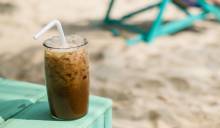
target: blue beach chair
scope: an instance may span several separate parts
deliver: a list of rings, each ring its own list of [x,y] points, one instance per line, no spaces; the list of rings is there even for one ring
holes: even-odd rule
[[[112,11],[115,0],[110,0],[109,6],[106,13],[105,17],[103,21],[105,25],[116,25],[125,29],[139,33],[134,37],[132,38],[127,40],[127,44],[130,45],[135,44],[141,41],[147,42],[151,42],[154,39],[159,36],[166,35],[178,32],[179,31],[188,27],[192,26],[194,22],[198,20],[205,20],[208,14],[213,14],[219,22],[220,20],[220,8],[216,7],[217,6],[208,3],[204,0],[195,0],[195,2],[192,2],[192,0],[162,0],[158,3],[151,5],[149,5],[143,8],[130,13],[125,15],[119,19],[114,19],[110,17],[111,11]],[[160,10],[159,11],[156,18],[153,22],[149,30],[146,30],[146,28],[141,28],[136,25],[128,24],[125,23],[126,20],[138,14],[156,7]],[[163,16],[169,4],[173,4],[176,6],[187,15],[187,17],[181,20],[169,22],[170,23],[163,23]],[[200,8],[201,12],[198,14],[192,14],[188,11],[188,7],[195,7]],[[117,31],[112,31],[113,33]]]

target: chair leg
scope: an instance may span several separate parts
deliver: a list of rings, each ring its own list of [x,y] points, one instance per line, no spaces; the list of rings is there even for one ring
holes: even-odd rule
[[[167,6],[170,1],[171,0],[162,0],[162,1],[159,7],[159,11],[158,15],[156,19],[153,23],[150,29],[149,28],[149,32],[146,32],[144,35],[144,39],[145,41],[149,41],[149,42],[153,40],[157,35],[157,31],[159,31],[158,29],[161,25],[162,20],[163,16],[164,13]]]
[[[214,15],[219,22],[220,22],[220,8],[216,7],[213,5],[207,5],[208,7],[207,8],[213,15],[214,13]]]
[[[110,1],[106,14],[103,22],[106,24],[109,24],[110,22],[110,16],[112,9],[112,8],[114,4],[115,0],[110,0]]]
[[[210,4],[203,0],[199,0],[200,4],[204,10],[209,12],[210,13],[214,14],[214,15],[219,22],[220,22],[220,8]]]
[[[127,43],[127,45],[131,46],[140,42],[143,41],[143,34],[139,34],[135,36],[136,37],[131,38],[126,41]]]

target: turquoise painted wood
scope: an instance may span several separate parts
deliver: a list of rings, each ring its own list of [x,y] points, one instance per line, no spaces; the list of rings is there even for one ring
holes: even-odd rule
[[[32,105],[17,115],[8,120],[4,123],[3,122],[2,128],[18,128],[23,127],[23,128],[27,127],[36,128],[111,128],[111,101],[104,98],[97,97],[95,96],[91,96],[90,99],[89,111],[87,115],[84,117],[80,119],[72,121],[57,121],[51,118],[51,117],[49,113],[49,108],[48,104],[47,99],[46,97],[42,99],[38,102],[33,105]]]
[[[45,87],[41,86],[42,85],[33,84],[25,82],[20,82],[11,80],[3,79],[1,77],[0,82],[0,122],[2,122],[5,120],[6,120],[24,109],[28,106],[32,104],[42,97],[46,95]]]
[[[181,6],[177,4],[176,4],[171,0],[161,0],[160,2],[135,11],[125,15],[118,19],[112,19],[110,15],[113,8],[113,6],[115,2],[115,0],[110,0],[109,6],[103,22],[106,25],[116,25],[125,29],[138,33],[135,37],[132,38],[127,40],[127,45],[132,45],[137,43],[141,41],[148,43],[152,41],[156,38],[160,36],[175,33],[179,31],[188,27],[192,26],[194,22],[199,20],[203,20],[205,19],[207,14],[213,14],[216,18],[216,19],[220,21],[220,8],[215,6],[208,3],[204,0],[199,0],[197,1],[198,5],[201,10],[201,13],[197,15],[193,15],[189,13],[187,9],[179,7]],[[159,9],[159,13],[158,13],[149,30],[146,29],[148,28],[139,28],[135,25],[128,24],[124,22],[126,20],[136,15],[145,11],[147,11],[156,7]],[[183,12],[187,15],[187,17],[181,20],[168,23],[169,24],[163,24],[163,16],[166,11],[168,3],[169,4],[171,3],[175,5]],[[119,31],[112,31],[114,35],[118,35]]]
[[[165,24],[160,30],[157,34],[160,35],[166,35],[171,34],[177,32],[182,29],[186,28],[188,25],[188,27],[192,26],[195,20],[201,19],[201,20],[205,19],[208,13],[207,12],[203,12],[201,13],[196,15],[192,15],[180,21],[174,21],[170,23]]]
[[[0,107],[0,115],[1,119],[0,128],[21,128],[19,127],[26,128],[112,128],[112,103],[110,99],[94,96],[90,96],[89,105],[89,111],[87,115],[77,120],[69,121],[58,121],[51,118],[46,94],[45,87],[34,84],[9,80],[1,79],[0,77],[0,100],[1,98]]]

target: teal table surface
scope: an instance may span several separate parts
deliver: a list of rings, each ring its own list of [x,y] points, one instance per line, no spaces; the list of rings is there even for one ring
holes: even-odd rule
[[[89,111],[87,115],[82,118],[76,120],[68,121],[61,121],[55,120],[51,118],[47,99],[45,86],[24,82],[15,81],[11,80],[5,79],[0,78],[0,128],[31,128],[88,128],[112,128],[112,104],[111,100],[102,97],[94,96],[90,96],[89,105]]]

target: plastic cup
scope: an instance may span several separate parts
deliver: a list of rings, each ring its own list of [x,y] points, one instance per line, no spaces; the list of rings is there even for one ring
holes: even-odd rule
[[[69,47],[65,48],[60,47],[61,43],[59,37],[53,37],[45,41],[43,44],[45,48],[45,72],[46,82],[48,97],[49,104],[51,113],[53,118],[64,120],[68,120],[80,118],[86,114],[88,110],[89,90],[89,65],[87,49],[87,40],[77,35],[73,35],[66,38],[67,43],[68,41]]]

